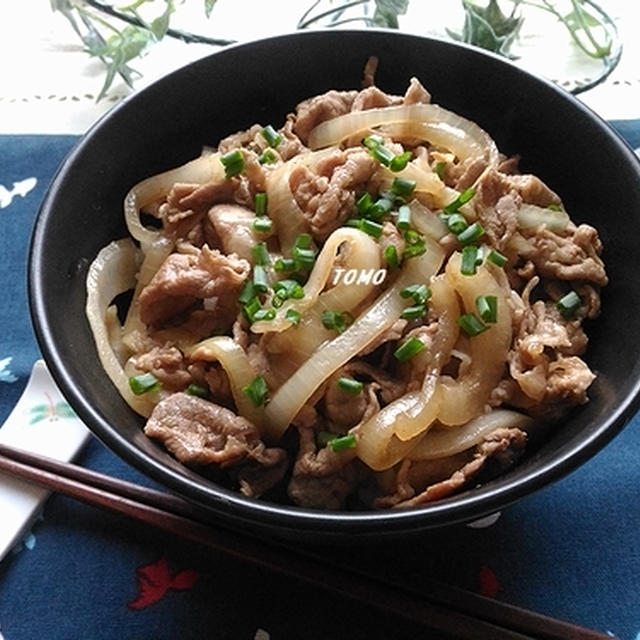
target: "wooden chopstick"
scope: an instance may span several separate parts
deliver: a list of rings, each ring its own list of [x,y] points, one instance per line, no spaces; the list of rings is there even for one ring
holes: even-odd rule
[[[353,568],[335,564],[314,554],[276,542],[260,540],[247,534],[209,525],[201,520],[202,513],[192,504],[174,495],[131,483],[71,464],[17,449],[0,443],[0,469],[28,481],[95,506],[113,511],[238,559],[354,600],[418,624],[425,630],[436,631],[448,637],[463,640],[610,640],[610,636],[453,587],[432,580],[425,583],[425,593],[419,593],[403,585],[392,584]]]

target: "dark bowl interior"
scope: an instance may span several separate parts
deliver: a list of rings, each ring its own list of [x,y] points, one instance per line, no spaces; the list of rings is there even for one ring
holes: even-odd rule
[[[640,164],[630,149],[602,121],[569,94],[522,71],[501,58],[452,43],[383,31],[323,31],[298,33],[225,49],[161,79],[115,108],[81,139],[59,170],[42,205],[32,238],[29,278],[32,317],[43,354],[64,395],[93,432],[124,459],[175,492],[205,507],[207,514],[228,525],[285,536],[302,535],[316,540],[351,532],[359,538],[411,532],[478,518],[501,508],[572,471],[603,447],[624,425],[637,409],[640,374],[640,336],[635,318],[640,304],[640,281],[629,267],[638,242],[634,230],[640,228]],[[215,145],[220,138],[258,122],[278,126],[300,100],[332,88],[359,88],[365,60],[372,54],[379,58],[376,85],[388,92],[403,93],[411,76],[417,76],[432,94],[434,102],[476,121],[491,134],[504,154],[521,154],[521,169],[538,175],[562,196],[573,218],[599,228],[610,281],[603,294],[603,315],[587,328],[591,340],[586,360],[599,375],[591,390],[591,399],[513,470],[488,484],[423,508],[387,512],[323,513],[250,500],[218,486],[180,465],[140,431],[142,422],[121,399],[101,369],[84,314],[86,271],[94,256],[108,241],[126,236],[122,210],[123,197],[132,185],[151,174],[176,166],[198,155],[203,145]]]

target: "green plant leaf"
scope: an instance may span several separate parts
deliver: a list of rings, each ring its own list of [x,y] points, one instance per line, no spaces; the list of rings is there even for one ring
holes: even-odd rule
[[[373,17],[374,24],[380,27],[398,29],[399,27],[398,16],[406,13],[408,6],[408,0],[375,0],[376,8]]]
[[[217,0],[205,0],[205,17],[210,18],[212,12],[215,6]]]

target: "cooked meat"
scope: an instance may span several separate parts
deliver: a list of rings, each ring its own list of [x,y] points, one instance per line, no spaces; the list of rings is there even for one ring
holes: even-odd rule
[[[356,199],[356,193],[363,188],[377,168],[378,164],[366,151],[355,150],[351,153],[336,151],[327,158],[319,162],[314,170],[304,166],[299,166],[293,169],[290,175],[290,187],[299,206],[310,221],[312,234],[317,239],[324,240],[333,231],[343,224],[352,213]]]
[[[157,379],[161,381],[163,389],[167,391],[184,389],[192,381],[192,377],[188,370],[182,352],[175,345],[167,344],[160,346],[154,346],[151,350],[133,357],[133,361],[137,369],[152,373]]]
[[[572,397],[576,404],[586,401],[586,389],[595,377],[578,356],[586,350],[587,338],[579,323],[565,320],[559,313],[553,304],[537,301],[524,311],[512,348],[508,355],[509,373],[527,396],[539,403],[546,402],[552,403]]]
[[[250,271],[250,263],[232,254],[227,256],[216,250],[212,250],[205,246],[195,254],[171,254],[165,261],[139,296],[140,316],[143,322],[149,325],[157,325],[167,321],[188,309],[198,301],[210,300],[219,308],[223,307],[222,303],[232,300],[235,306],[235,300]]]
[[[447,497],[476,482],[481,478],[485,481],[498,475],[515,464],[524,451],[527,438],[526,433],[516,428],[500,428],[487,434],[484,439],[476,448],[472,459],[464,463],[450,475],[430,484],[416,494],[416,490],[411,484],[410,466],[405,467],[397,494],[400,499],[394,502],[394,496],[387,497],[378,501],[378,506],[394,506],[402,508],[415,506]],[[431,462],[420,463],[428,468],[415,471],[415,475],[433,479],[434,475],[428,469],[431,464],[434,471],[448,473],[450,469],[450,463],[456,464],[465,459],[463,455],[450,461],[438,460]]]
[[[356,395],[340,388],[337,383],[338,378],[348,372],[341,370],[327,383],[324,399],[325,416],[332,426],[339,432],[344,432],[379,411],[380,407],[376,394],[379,387],[376,383],[367,383],[361,392]]]
[[[341,91],[331,90],[327,92],[304,101],[297,106],[295,120],[292,130],[304,144],[306,144],[310,133],[318,124],[349,112],[357,95],[357,91]]]
[[[519,253],[523,259],[529,260],[534,264],[539,275],[566,281],[582,280],[601,286],[607,285],[608,279],[600,255],[602,248],[598,235],[593,227],[585,224],[567,229],[568,235],[560,235],[544,227],[539,228],[516,234],[513,239]]]
[[[420,103],[427,104],[431,102],[431,96],[430,94],[417,78],[413,77],[410,81],[409,86],[406,91],[402,102],[406,105],[418,104]]]
[[[144,429],[145,434],[162,442],[169,452],[182,462],[189,465],[203,465],[214,464],[224,467],[237,464],[245,460],[267,468],[279,466],[286,457],[284,450],[277,448],[269,448],[264,445],[257,430],[250,422],[227,409],[198,397],[184,393],[175,393],[162,400],[156,405]]]
[[[342,509],[346,499],[353,491],[360,477],[354,449],[348,449],[338,452],[328,447],[317,450],[315,442],[315,432],[309,428],[302,427],[298,429],[300,442],[299,450],[287,491],[289,498],[298,506],[321,509]]]

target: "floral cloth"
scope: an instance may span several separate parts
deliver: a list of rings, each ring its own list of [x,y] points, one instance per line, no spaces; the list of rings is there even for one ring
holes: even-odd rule
[[[52,496],[31,533],[0,565],[0,640],[170,639],[265,640],[280,638],[405,638],[417,636],[408,624],[359,603],[287,579],[138,524],[60,496]],[[607,633],[622,640],[637,640],[640,630],[639,478],[640,420],[637,416],[611,444],[573,474],[477,525],[430,532],[402,542],[385,541],[369,545],[347,545],[318,549],[336,559],[420,589],[426,576]],[[54,171],[77,138],[66,136],[0,136],[0,408],[0,424],[16,403],[39,353],[29,325],[25,278],[29,234],[39,204]],[[92,438],[78,461],[88,467],[147,485],[152,483]],[[640,121],[619,126],[634,147],[640,146]]]

